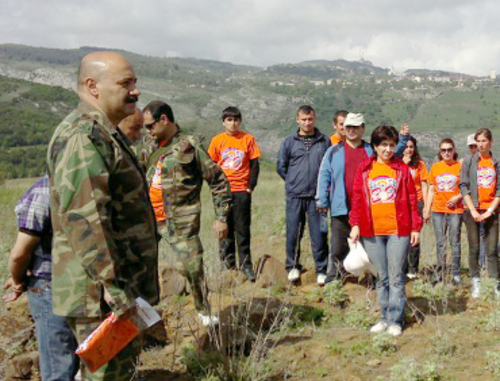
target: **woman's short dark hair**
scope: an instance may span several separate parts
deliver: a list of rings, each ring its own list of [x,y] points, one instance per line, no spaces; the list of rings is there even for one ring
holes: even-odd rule
[[[492,141],[492,132],[487,128],[481,128],[475,133],[474,138],[476,141],[479,135],[483,135],[485,137],[490,141]]]
[[[390,140],[394,141],[396,145],[399,140],[399,135],[397,130],[393,126],[385,125],[380,125],[372,132],[371,137],[371,144],[372,148],[374,148],[382,143],[383,141]],[[376,156],[376,151],[375,154]]]
[[[454,141],[450,138],[443,138],[439,144],[439,150],[438,154],[439,160],[443,160],[442,156],[441,155],[441,150],[440,152],[441,145],[446,143],[452,145],[455,150],[455,145]],[[455,151],[453,158],[455,161],[456,159],[457,161],[458,155]]]

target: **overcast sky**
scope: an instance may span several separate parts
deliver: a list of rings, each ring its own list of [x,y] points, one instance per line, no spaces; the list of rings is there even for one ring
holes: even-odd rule
[[[95,46],[123,49],[146,55],[192,57],[243,64],[266,66],[281,63],[293,63],[314,59],[337,59],[358,60],[362,57],[375,65],[400,71],[412,68],[440,69],[484,76],[489,74],[490,69],[500,69],[500,2],[483,0],[328,0],[324,1],[274,0],[63,0],[1,0],[0,25],[0,42],[59,48],[77,48],[81,46]]]

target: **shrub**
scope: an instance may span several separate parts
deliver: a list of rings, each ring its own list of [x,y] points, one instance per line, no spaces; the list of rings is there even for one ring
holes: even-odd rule
[[[435,363],[428,362],[420,364],[413,358],[404,357],[391,368],[391,372],[390,381],[440,381],[444,380],[443,376],[439,374],[437,366]]]
[[[424,282],[421,280],[416,280],[413,284],[413,296],[417,297],[421,297],[429,300],[438,301],[443,301],[455,297],[455,294],[453,290],[447,288],[444,283],[439,283],[434,286],[428,282]]]
[[[374,324],[375,320],[369,313],[369,305],[364,302],[358,302],[350,307],[349,311],[345,314],[345,320],[348,325],[354,328],[362,329],[366,329],[373,324]]]
[[[498,352],[494,352],[488,351],[486,354],[486,369],[490,372],[496,377],[500,377],[500,353]]]

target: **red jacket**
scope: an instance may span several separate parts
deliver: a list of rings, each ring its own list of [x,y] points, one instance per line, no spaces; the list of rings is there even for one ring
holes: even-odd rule
[[[413,232],[419,232],[423,226],[423,221],[418,211],[416,189],[408,166],[402,162],[400,158],[394,158],[389,166],[396,171],[396,180],[397,184],[395,205],[398,228],[398,236],[408,236]],[[351,205],[351,210],[349,214],[349,222],[351,226],[360,226],[360,237],[374,237],[373,222],[371,210],[371,199],[368,187],[368,176],[371,169],[376,158],[372,156],[361,163],[358,168],[355,177],[353,187],[353,193]]]

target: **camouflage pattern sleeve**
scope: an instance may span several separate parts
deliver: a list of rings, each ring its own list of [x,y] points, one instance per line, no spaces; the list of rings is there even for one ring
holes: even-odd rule
[[[106,156],[112,156],[115,152],[106,152],[106,147],[96,146],[89,135],[82,133],[76,133],[68,138],[65,146],[52,160],[54,165],[53,172],[53,192],[58,199],[58,210],[53,212],[57,213],[60,227],[66,236],[78,263],[66,263],[60,258],[57,266],[81,266],[89,277],[103,286],[111,296],[110,307],[118,316],[122,314],[134,305],[134,296],[128,288],[117,286],[115,270],[116,252],[116,246],[112,236],[111,215],[111,193],[109,187],[109,165],[111,161],[106,160]]]
[[[203,177],[210,187],[214,204],[216,219],[223,221],[227,221],[231,199],[230,188],[229,182],[221,169],[209,156],[201,144],[196,144],[196,150],[197,160],[200,166]]]

